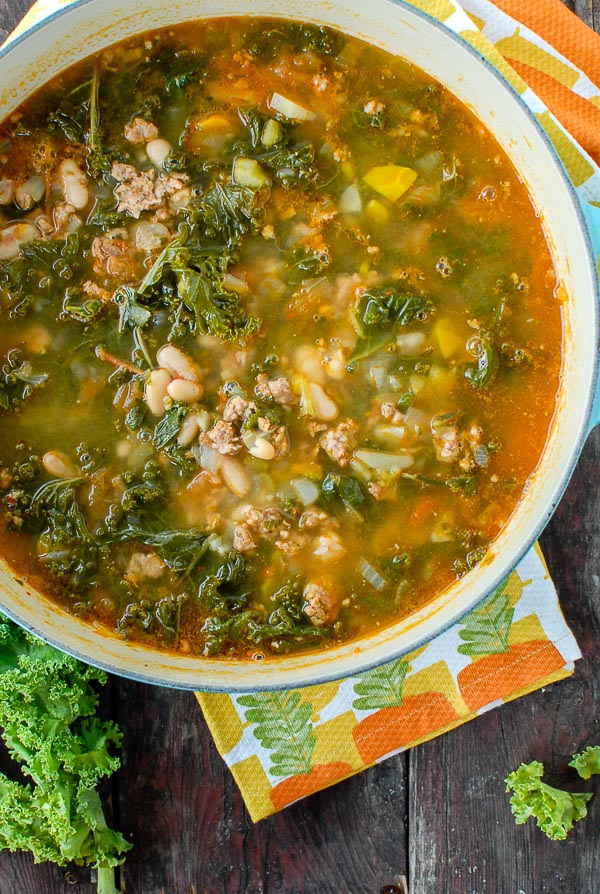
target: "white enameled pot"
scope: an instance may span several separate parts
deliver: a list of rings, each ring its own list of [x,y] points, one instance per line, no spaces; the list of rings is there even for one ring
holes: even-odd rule
[[[594,418],[598,347],[598,290],[593,246],[575,192],[548,140],[525,105],[487,61],[439,23],[402,2],[391,0],[230,0],[181,0],[169,4],[161,0],[81,0],[59,11],[0,52],[0,114],[2,118],[50,78],[73,63],[120,40],[149,29],[208,17],[250,15],[292,18],[332,26],[407,58],[441,82],[474,111],[498,140],[524,178],[544,224],[559,274],[568,296],[564,311],[564,366],[556,413],[544,455],[515,513],[482,564],[408,619],[362,640],[324,653],[252,662],[173,656],[125,642],[77,620],[19,581],[6,562],[0,560],[0,605],[9,616],[56,646],[106,670],[148,682],[182,688],[235,691],[300,686],[350,675],[410,651],[454,623],[487,595],[517,563],[543,529],[562,494]]]

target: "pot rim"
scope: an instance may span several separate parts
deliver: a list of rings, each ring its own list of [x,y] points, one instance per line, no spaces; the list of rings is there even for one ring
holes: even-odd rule
[[[392,640],[387,644],[386,657],[368,657],[368,642],[361,652],[361,640],[321,652],[308,652],[295,657],[306,660],[305,666],[279,673],[281,681],[259,682],[260,664],[256,662],[240,662],[221,659],[220,666],[238,670],[239,683],[207,683],[204,678],[207,660],[199,656],[197,672],[170,668],[170,674],[156,671],[152,666],[152,659],[156,652],[134,646],[132,650],[146,656],[142,669],[133,671],[96,655],[92,660],[77,646],[65,645],[50,631],[37,629],[35,620],[30,620],[12,609],[1,607],[3,613],[53,646],[103,670],[144,683],[178,689],[236,693],[250,691],[260,691],[317,685],[361,673],[401,657],[430,642],[462,619],[488,596],[506,577],[533,546],[550,519],[565,491],[587,437],[599,372],[600,321],[598,303],[596,299],[593,320],[595,352],[592,365],[592,376],[578,430],[573,434],[567,462],[556,480],[549,498],[537,514],[537,521],[521,548],[511,551],[510,561],[501,562],[497,553],[494,561],[500,567],[487,584],[476,589],[470,599],[463,599],[455,611],[448,612],[445,619],[431,630],[412,637],[409,643],[394,648]],[[554,172],[559,175],[565,194],[569,199],[586,247],[586,264],[598,297],[598,276],[592,240],[584,213],[576,190],[551,139],[536,118],[532,110],[502,73],[476,48],[437,19],[405,0],[381,0],[389,6],[392,14],[394,6],[400,7],[439,32],[446,41],[450,39],[460,52],[467,52],[477,60],[526,115],[554,162]],[[7,42],[0,50],[0,61],[15,51],[19,51],[40,32],[85,6],[101,5],[101,0],[76,0],[69,5],[59,8]],[[343,647],[346,651],[356,645],[351,673],[347,668],[327,670],[325,665],[349,660],[335,654]],[[274,671],[286,661],[286,657],[266,659],[262,666]],[[244,685],[244,677],[251,668],[257,678]],[[280,16],[270,13],[261,17],[292,19],[290,15]],[[311,658],[318,659],[316,671],[311,674]],[[300,15],[296,18],[319,23],[315,18]],[[166,651],[160,655],[167,664],[170,656]],[[101,634],[102,638],[117,639],[107,632]],[[236,13],[223,13],[233,18]],[[218,18],[213,14],[204,18]]]

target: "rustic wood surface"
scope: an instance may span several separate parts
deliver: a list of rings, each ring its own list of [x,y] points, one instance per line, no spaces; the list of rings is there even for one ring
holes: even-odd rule
[[[400,894],[407,878],[411,894],[597,894],[600,890],[600,790],[591,802],[588,818],[574,829],[566,843],[552,843],[533,825],[515,826],[501,780],[522,761],[543,760],[551,783],[573,778],[566,765],[572,753],[600,740],[600,579],[600,429],[589,438],[568,489],[541,541],[565,612],[584,654],[573,677],[480,717],[449,734],[392,759],[253,826],[229,772],[218,755],[192,694],[170,691],[112,677],[106,695],[109,709],[124,731],[123,765],[112,786],[113,822],[136,844],[121,873],[121,886],[129,894]],[[63,870],[48,864],[35,866],[28,855],[1,854],[0,859],[0,894],[94,894],[87,870]],[[31,5],[30,0],[0,0],[0,34],[9,32]],[[567,0],[566,5],[600,33],[600,0]]]

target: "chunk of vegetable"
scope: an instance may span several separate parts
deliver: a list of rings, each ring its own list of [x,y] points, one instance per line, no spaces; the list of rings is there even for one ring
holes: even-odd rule
[[[301,121],[308,121],[312,120],[316,117],[315,113],[305,108],[300,105],[276,92],[274,92],[268,102],[269,108],[279,113],[289,119]]]
[[[363,177],[364,181],[374,190],[392,202],[396,201],[414,184],[418,173],[410,168],[391,164],[372,167]]]
[[[535,818],[539,827],[551,840],[564,840],[575,822],[586,816],[587,812],[586,804],[593,795],[589,793],[573,793],[559,789],[542,782],[541,778],[544,771],[544,765],[537,760],[527,764],[522,764],[506,778],[506,792],[513,791],[510,801],[511,809],[517,824],[524,824],[529,817]],[[593,773],[600,773],[600,763],[598,759],[600,747],[596,746],[579,755],[575,755],[570,764],[586,779]]]
[[[457,333],[455,329],[447,318],[437,319],[432,331],[444,359],[447,359],[458,353],[464,349],[464,340]]]
[[[256,159],[244,157],[239,157],[235,159],[233,166],[233,178],[236,184],[253,189],[258,189],[271,183],[269,176],[259,164]]]
[[[61,653],[22,630],[14,623],[0,615],[0,724],[3,738],[12,757],[20,763],[22,772],[33,782],[25,785],[0,775],[0,847],[15,851],[31,851],[37,862],[49,860],[63,866],[73,861],[97,868],[99,894],[117,894],[114,879],[114,867],[123,862],[123,854],[132,847],[121,834],[108,827],[96,786],[103,777],[109,776],[119,767],[119,760],[111,754],[112,747],[120,745],[122,735],[116,726],[95,716],[98,700],[94,684],[107,682],[105,674]]]

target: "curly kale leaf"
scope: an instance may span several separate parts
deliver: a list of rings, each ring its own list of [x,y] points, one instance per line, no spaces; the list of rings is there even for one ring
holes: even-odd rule
[[[243,313],[237,295],[223,287],[223,278],[233,257],[226,249],[204,246],[199,242],[193,227],[183,223],[177,236],[163,250],[136,290],[125,286],[113,298],[120,308],[120,330],[145,326],[150,320],[155,306],[168,306],[175,327],[195,333],[207,333],[228,341],[243,341],[259,330],[260,321]]]
[[[586,804],[592,796],[590,792],[575,794],[555,788],[541,781],[544,768],[542,763],[534,761],[529,764],[523,764],[506,778],[506,792],[513,791],[510,801],[511,809],[517,824],[524,824],[529,817],[534,817],[540,829],[552,840],[564,840],[575,822],[586,816],[587,812]]]
[[[353,314],[353,321],[358,337],[355,347],[348,361],[348,366],[353,367],[358,362],[385,347],[393,341],[398,327],[403,327],[416,322],[424,322],[434,313],[435,307],[432,301],[424,295],[409,292],[398,285],[365,291],[359,298]]]
[[[581,778],[588,779],[593,775],[600,774],[600,746],[589,746],[586,750],[573,756],[573,758],[568,765],[574,767]]]
[[[98,696],[94,685],[106,683],[105,674],[53,649],[0,615],[0,727],[8,751],[31,782],[22,785],[0,774],[0,847],[15,851],[31,851],[37,863],[48,859],[62,866],[71,862],[96,868],[98,872],[98,894],[115,894],[114,867],[123,862],[123,854],[132,847],[121,834],[108,826],[96,787],[100,781],[115,772],[120,762],[111,751],[121,743],[122,735],[114,723],[101,721],[96,715]]]
[[[11,350],[8,354],[5,361],[0,370],[0,409],[14,411],[40,387],[48,380],[48,373],[36,373],[30,361],[24,360],[18,350]]]

